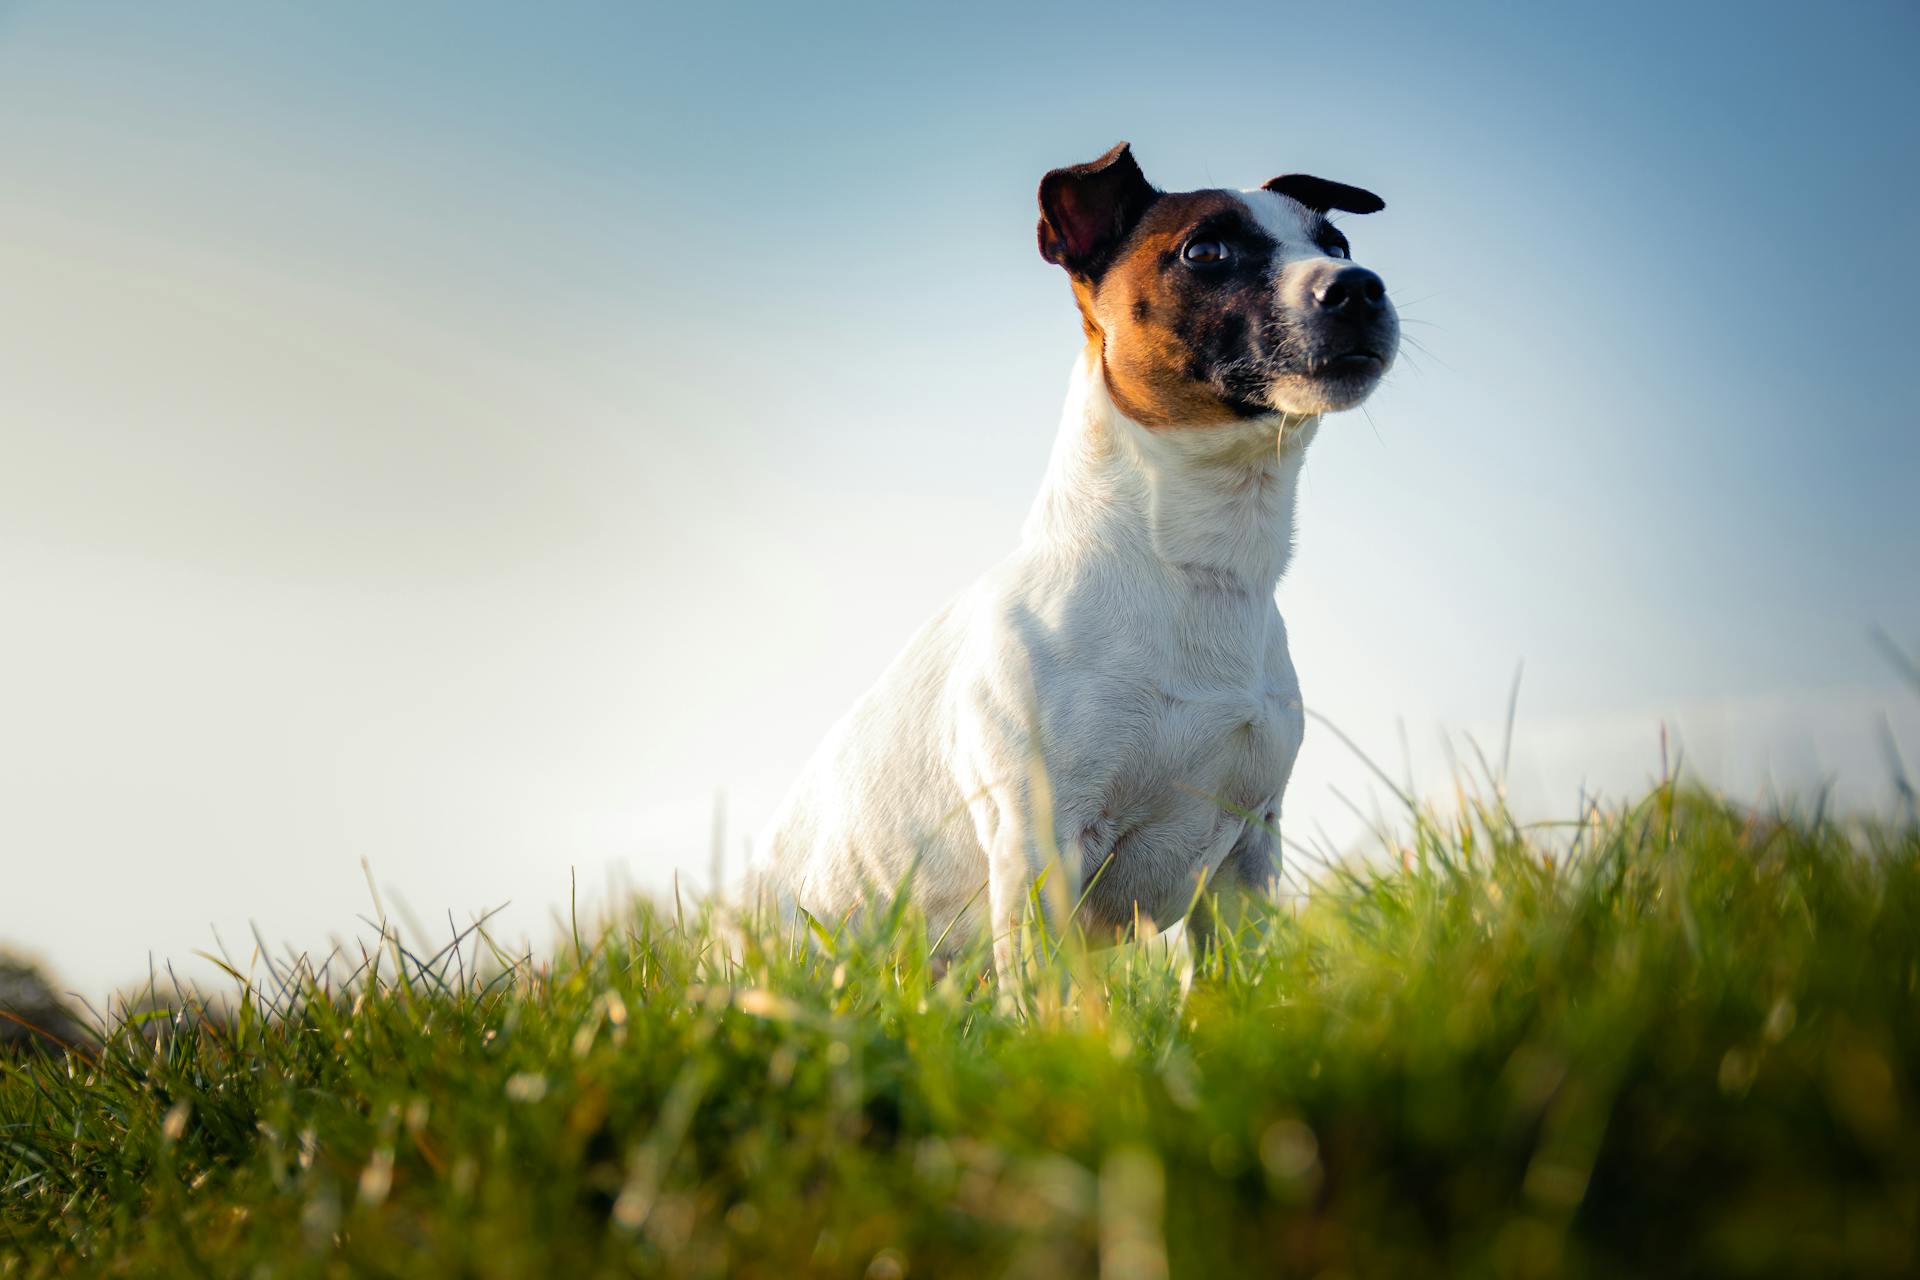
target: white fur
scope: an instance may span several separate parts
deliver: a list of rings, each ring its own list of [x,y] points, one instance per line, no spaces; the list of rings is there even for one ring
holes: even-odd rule
[[[1305,727],[1299,688],[1273,592],[1290,556],[1298,472],[1320,419],[1282,414],[1223,426],[1149,430],[1118,411],[1095,361],[1085,353],[1074,371],[1048,473],[1016,550],[918,633],[872,689],[833,727],[776,815],[761,843],[758,891],[831,920],[900,886],[912,868],[912,890],[937,934],[953,923],[948,949],[983,924],[992,930],[996,968],[1014,962],[1014,935],[1036,874],[1059,856],[1057,883],[1097,926],[1124,926],[1138,915],[1166,928],[1188,910],[1200,881],[1263,888],[1278,871],[1275,837],[1281,799]],[[1284,197],[1256,191],[1246,203],[1285,246],[1281,265],[1320,251],[1305,244],[1299,207]]]

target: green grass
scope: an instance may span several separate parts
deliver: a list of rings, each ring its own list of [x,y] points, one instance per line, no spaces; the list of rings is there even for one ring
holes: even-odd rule
[[[64,1055],[16,1060],[0,1073],[0,1275],[419,1276],[1328,1276],[1915,1275],[1920,1261],[1920,835],[1821,817],[1758,817],[1704,794],[1664,787],[1638,805],[1561,828],[1520,831],[1496,808],[1454,822],[1419,816],[1375,871],[1328,874],[1305,900],[1250,920],[1195,968],[1162,945],[1084,952],[1069,935],[1002,991],[978,949],[939,977],[924,962],[926,925],[909,915],[817,940],[750,930],[743,963],[728,962],[703,912],[643,908],[568,935],[551,961],[511,964],[474,935],[434,957],[389,934],[346,970],[264,973],[219,1020],[180,1007]]]

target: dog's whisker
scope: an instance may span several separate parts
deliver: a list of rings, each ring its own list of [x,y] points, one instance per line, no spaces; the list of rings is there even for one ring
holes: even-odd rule
[[[1369,407],[1363,404],[1359,407],[1368,422],[1377,442],[1384,448],[1384,440]]]

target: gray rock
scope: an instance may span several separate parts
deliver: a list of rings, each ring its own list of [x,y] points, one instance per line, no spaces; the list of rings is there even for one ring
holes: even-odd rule
[[[0,951],[0,1011],[13,1016],[0,1018],[0,1055],[12,1056],[35,1049],[58,1054],[61,1044],[85,1049],[94,1039],[38,967],[18,955]]]

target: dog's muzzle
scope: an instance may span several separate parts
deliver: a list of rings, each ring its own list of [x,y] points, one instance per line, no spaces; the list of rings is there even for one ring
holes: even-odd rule
[[[1309,267],[1298,285],[1297,304],[1308,373],[1318,376],[1347,377],[1381,373],[1390,364],[1397,348],[1398,323],[1382,278],[1370,269],[1328,258]]]

